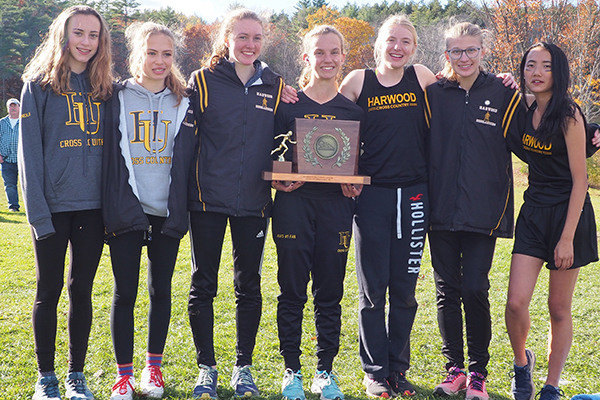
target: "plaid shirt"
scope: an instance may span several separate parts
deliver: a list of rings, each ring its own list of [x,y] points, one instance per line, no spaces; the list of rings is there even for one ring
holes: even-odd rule
[[[18,142],[19,126],[19,122],[18,120],[13,129],[8,115],[0,120],[0,155],[2,155],[4,162],[13,163],[17,164],[17,152]]]

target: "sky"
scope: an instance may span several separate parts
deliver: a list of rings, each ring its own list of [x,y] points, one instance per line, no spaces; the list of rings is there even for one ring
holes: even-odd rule
[[[273,11],[277,12],[284,11],[291,16],[295,11],[294,7],[298,2],[298,0],[241,0],[237,1],[231,0],[138,0],[141,10],[146,9],[157,9],[170,7],[176,11],[189,15],[195,15],[210,23],[221,17],[228,9],[230,4],[237,3],[255,11]],[[327,0],[329,6],[340,8],[347,4],[349,0]],[[354,0],[350,2],[360,5],[371,4],[378,1]]]

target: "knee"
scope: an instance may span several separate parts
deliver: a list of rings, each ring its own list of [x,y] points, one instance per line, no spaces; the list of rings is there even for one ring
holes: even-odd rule
[[[571,306],[570,301],[566,304],[556,301],[549,299],[548,303],[550,318],[553,323],[559,323],[567,321],[570,322],[572,318],[571,310]]]
[[[528,302],[523,298],[516,296],[509,296],[507,299],[505,311],[506,315],[509,316],[518,315],[528,309]]]

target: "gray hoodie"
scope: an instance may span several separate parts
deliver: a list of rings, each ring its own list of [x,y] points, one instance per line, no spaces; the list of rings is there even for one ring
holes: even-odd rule
[[[174,140],[180,126],[187,112],[188,99],[183,97],[181,104],[177,107],[177,97],[167,88],[158,93],[153,93],[140,85],[133,79],[130,79],[125,82],[125,89],[118,93],[120,108],[120,124],[119,129],[122,134],[120,140],[120,148],[129,173],[129,183],[134,193],[146,214],[163,217],[167,217],[167,204],[169,195],[170,175]]]
[[[81,74],[71,73],[70,85],[73,91],[56,95],[48,85],[44,91],[36,80],[25,82],[21,97],[21,118],[18,151],[18,164],[28,221],[32,226],[37,239],[43,239],[55,233],[51,218],[51,213],[97,209],[101,208],[101,167],[104,127],[105,102],[90,98],[90,85],[86,71]]]

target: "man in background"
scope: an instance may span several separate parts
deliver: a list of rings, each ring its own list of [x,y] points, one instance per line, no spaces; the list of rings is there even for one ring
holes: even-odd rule
[[[0,120],[0,161],[3,181],[8,203],[9,211],[18,212],[20,208],[19,204],[17,183],[18,179],[17,154],[19,127],[20,101],[14,98],[10,98],[7,102],[8,115]]]

